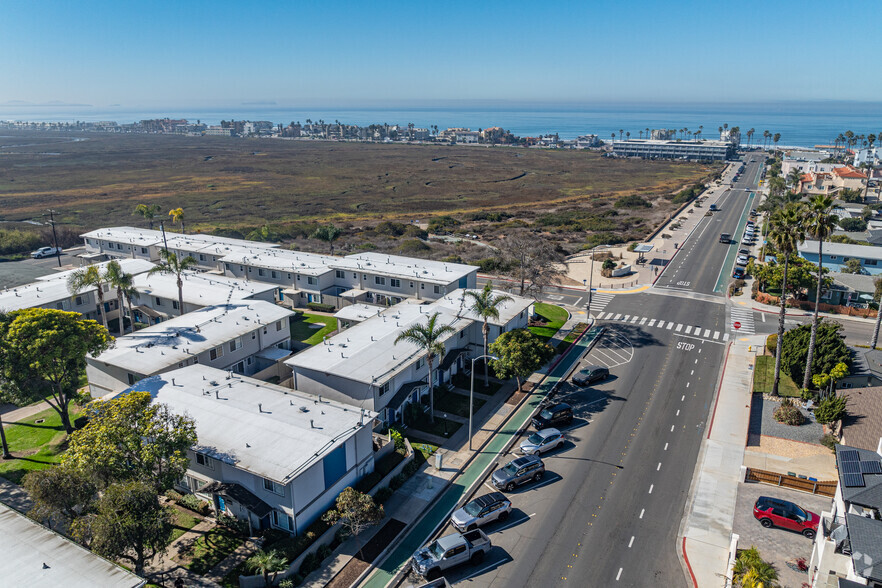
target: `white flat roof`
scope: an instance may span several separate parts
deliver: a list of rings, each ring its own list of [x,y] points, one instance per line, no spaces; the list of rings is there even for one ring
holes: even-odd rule
[[[379,315],[388,308],[385,307],[362,303],[358,303],[343,307],[334,314],[335,319],[348,320],[360,322]]]
[[[434,308],[445,308],[477,322],[484,322],[482,318],[468,308],[474,301],[471,297],[466,297],[465,292],[470,291],[480,294],[480,290],[472,290],[458,289],[433,302],[429,307]],[[511,300],[501,302],[498,307],[499,313],[499,318],[490,318],[487,323],[495,325],[504,325],[516,317],[520,312],[524,311],[534,304],[534,300],[493,289],[493,296],[507,295]]]
[[[299,353],[284,362],[291,367],[320,371],[368,384],[381,384],[404,369],[422,353],[422,349],[406,341],[395,345],[395,340],[400,333],[413,324],[427,322],[429,314],[439,311],[439,324],[452,326],[457,333],[473,323],[471,319],[459,317],[453,312],[443,307],[433,308],[429,305],[411,304],[404,302],[387,309],[377,317],[355,325],[321,343]]]
[[[416,280],[432,283],[448,284],[477,271],[477,266],[398,256],[374,252],[367,252],[339,258],[332,266],[336,269],[359,269],[377,274]]]
[[[221,245],[267,249],[278,248],[279,244],[258,242],[199,233],[183,234],[165,230],[165,238],[170,249],[179,248],[185,250],[199,251],[197,249],[216,245]],[[144,247],[163,244],[162,231],[123,226],[103,228],[88,232],[80,236],[84,238],[91,238],[128,243]]]
[[[121,567],[97,555],[68,539],[0,503],[0,552],[3,556],[0,560],[0,585],[12,587],[45,588],[92,588],[96,587],[119,588],[133,588],[145,585],[146,581]]]
[[[257,300],[237,302],[226,305],[206,307],[117,338],[113,347],[92,360],[111,365],[133,372],[146,375],[153,374],[254,330],[260,325],[270,324],[293,315],[293,311],[271,303]]]
[[[882,247],[829,242],[825,242],[823,249],[824,255],[828,255],[848,257],[852,257],[860,259],[882,259]],[[818,241],[808,240],[798,245],[798,251],[801,253],[817,254],[818,248]]]
[[[239,251],[223,257],[221,261],[233,264],[240,264],[269,269],[315,276],[322,275],[332,270],[332,266],[342,258],[335,257],[280,249],[281,250],[267,250]]]
[[[116,260],[124,272],[129,273],[136,276],[150,271],[156,265],[144,259],[132,258],[123,258]],[[71,274],[89,266],[85,265],[78,268],[50,274],[36,278],[39,281],[64,280],[66,281]],[[96,266],[102,274],[105,270],[110,261],[106,261],[95,264],[90,264]]]
[[[206,306],[225,304],[230,301],[239,301],[247,299],[259,294],[275,290],[276,286],[265,282],[249,281],[212,274],[188,271],[183,274],[183,286],[182,291],[185,303]],[[155,296],[168,299],[178,300],[177,277],[173,274],[142,274],[135,277],[134,284],[139,293],[148,296]]]
[[[123,226],[124,227],[111,227],[98,229],[79,235],[84,238],[91,238],[119,242],[123,242],[143,247],[147,247],[162,242],[162,235],[160,231],[154,230]]]
[[[128,391],[149,391],[154,399],[168,405],[176,414],[187,414],[195,419],[198,443],[193,449],[236,467],[281,483],[287,483],[343,443],[363,426],[370,427],[375,413],[348,405],[310,395],[243,376],[197,364],[139,381]]]

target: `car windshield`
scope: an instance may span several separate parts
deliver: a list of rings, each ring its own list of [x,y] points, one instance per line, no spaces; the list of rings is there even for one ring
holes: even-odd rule
[[[544,419],[551,419],[552,417],[552,413],[547,409],[543,409],[539,414],[540,417]]]
[[[471,516],[478,516],[483,508],[473,500],[471,503],[466,504],[464,508],[465,512]]]
[[[429,551],[435,559],[442,559],[445,553],[445,550],[441,548],[437,541],[433,542],[429,549]]]
[[[809,517],[805,511],[799,507],[795,505],[793,505],[794,512],[796,515],[804,520],[808,520]]]
[[[518,470],[517,466],[515,466],[513,462],[512,462],[503,467],[502,470],[504,472],[512,475],[516,474]]]
[[[528,437],[527,441],[531,444],[536,445],[540,444],[544,441],[544,437],[538,434],[538,433],[534,433]]]

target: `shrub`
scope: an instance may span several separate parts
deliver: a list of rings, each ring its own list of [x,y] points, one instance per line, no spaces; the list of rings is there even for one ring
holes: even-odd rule
[[[247,521],[223,513],[219,513],[217,517],[218,524],[224,527],[231,529],[244,536],[248,534],[249,530],[249,526]]]
[[[829,373],[838,363],[843,363],[847,366],[851,366],[851,356],[841,334],[841,325],[823,320],[818,323],[816,342],[816,347],[811,368],[811,375]],[[788,373],[795,382],[801,382],[803,377],[806,363],[811,329],[810,323],[791,329],[783,335],[781,366],[782,371]]]
[[[165,496],[170,500],[176,502],[180,502],[183,497],[182,494],[174,490],[167,490]]]
[[[309,302],[306,307],[315,311],[331,313],[336,311],[336,309],[333,305],[315,302]]]
[[[846,407],[847,401],[847,397],[842,396],[838,397],[828,397],[821,401],[819,405],[815,410],[815,416],[817,421],[822,424],[828,424],[842,419],[847,413]]]
[[[391,489],[396,490],[400,488],[405,482],[407,478],[403,472],[393,477],[390,481],[389,486]]]
[[[291,578],[288,578],[281,580],[278,585],[278,588],[294,588],[296,584],[295,585],[295,580]]]
[[[453,255],[442,258],[441,261],[449,263],[455,263],[460,264],[464,263],[464,262],[461,256],[457,255]]]
[[[839,444],[839,440],[833,435],[828,433],[822,436],[819,441],[823,445],[829,449],[835,452],[835,446]]]
[[[321,562],[316,553],[311,553],[305,556],[299,569],[299,573],[305,576],[315,570],[320,566]]]
[[[393,490],[388,487],[382,487],[375,493],[374,498],[376,502],[381,504],[386,502],[393,494]]]
[[[782,404],[774,411],[773,416],[775,420],[781,423],[793,426],[797,426],[803,424],[804,420],[804,416],[798,408],[794,406],[789,402],[782,402]]]
[[[428,228],[429,232],[437,232],[455,227],[461,224],[459,221],[450,216],[445,215],[434,218],[429,221]]]
[[[397,250],[403,253],[417,253],[427,251],[432,248],[424,242],[418,239],[410,239],[401,243]]]
[[[179,502],[182,506],[199,513],[206,516],[210,511],[210,507],[209,503],[199,498],[193,494],[187,494],[182,496],[181,500]]]
[[[629,208],[633,209],[638,208],[648,208],[652,207],[652,204],[641,196],[637,195],[629,195],[618,198],[614,203],[615,208]]]
[[[404,231],[402,236],[420,239],[424,240],[428,238],[428,232],[415,225],[408,225]]]
[[[395,428],[390,428],[389,433],[391,438],[395,445],[396,450],[403,453],[406,449],[405,441],[401,433]]]
[[[375,232],[379,234],[389,235],[395,237],[403,235],[405,232],[406,228],[404,224],[387,221],[385,221],[378,224],[374,229]]]

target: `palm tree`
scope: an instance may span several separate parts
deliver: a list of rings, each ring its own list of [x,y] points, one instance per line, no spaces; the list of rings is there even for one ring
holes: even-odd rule
[[[172,217],[173,222],[180,224],[181,232],[182,234],[185,233],[184,222],[184,212],[183,208],[178,208],[170,210],[168,214]]]
[[[818,240],[818,276],[811,332],[803,384],[803,388],[808,388],[811,381],[811,367],[816,343],[821,289],[823,278],[823,259],[822,254],[824,240],[831,235],[839,220],[838,216],[832,213],[834,200],[830,197],[822,194],[817,194],[809,201],[806,213],[804,227],[807,234]]]
[[[797,243],[804,241],[804,233],[802,215],[798,204],[792,203],[782,210],[778,210],[771,220],[771,231],[769,235],[769,240],[775,247],[780,262],[783,257],[783,273],[781,289],[779,319],[776,351],[775,372],[772,395],[777,397],[779,385],[782,349],[786,308],[787,282],[790,257],[797,248]]]
[[[619,132],[619,136],[621,142],[623,134],[623,129],[620,129]]]
[[[795,188],[800,182],[802,178],[802,173],[798,167],[793,167],[788,174],[787,179],[790,184]]]
[[[199,265],[195,257],[187,256],[180,258],[174,253],[164,249],[159,251],[161,259],[157,265],[149,271],[148,275],[159,274],[171,274],[175,275],[177,279],[179,310],[180,315],[184,314],[183,291],[183,281],[182,276],[184,272]]]
[[[781,137],[781,133],[775,133],[773,136],[773,140],[775,147],[775,153],[777,156],[777,145]]]
[[[615,137],[615,133],[613,133],[615,132],[611,133],[612,143],[614,144]]]
[[[117,260],[113,260],[106,266],[105,278],[111,287],[116,289],[120,317],[119,334],[125,335],[123,308],[123,301],[126,300],[133,332],[134,330],[134,317],[132,313],[131,302],[131,296],[135,291],[133,284],[133,275],[125,272],[120,264]]]
[[[439,311],[429,316],[426,324],[418,323],[413,325],[400,333],[396,339],[395,344],[404,341],[416,345],[425,351],[429,374],[428,380],[430,403],[430,420],[434,424],[434,386],[433,377],[434,361],[436,356],[443,356],[446,351],[444,344],[441,340],[444,336],[454,333],[454,329],[449,325],[442,325],[438,323]]]
[[[2,445],[2,459],[10,459],[13,457],[9,450],[8,444],[2,419],[2,414],[0,414],[0,445]],[[0,339],[2,339],[5,330],[11,320],[8,314],[4,312],[0,308]],[[4,347],[0,345],[0,365],[3,365],[3,359]]]
[[[736,559],[733,568],[733,585],[737,585],[743,588],[774,588],[778,586],[775,582],[778,578],[777,572],[773,566],[762,559],[756,547],[752,547],[741,552]]]
[[[870,181],[872,180],[875,160],[875,156],[868,153],[867,164],[867,179],[863,199],[865,203],[867,199]],[[867,138],[869,149],[872,149],[873,145],[877,138],[876,134],[870,133]]]
[[[147,220],[149,224],[149,229],[153,230],[153,220],[157,212],[161,211],[161,207],[157,204],[138,204],[134,210],[133,214],[139,214]]]
[[[105,330],[107,327],[107,320],[104,305],[104,292],[103,290],[105,278],[95,264],[76,270],[69,276],[67,284],[68,290],[75,294],[92,287],[96,288],[99,310]]]
[[[630,134],[631,134],[629,130],[627,133],[626,131],[626,139],[629,140],[630,138]]]
[[[246,562],[246,566],[250,571],[259,573],[263,576],[266,588],[271,588],[279,571],[283,571],[288,565],[287,559],[276,550],[272,550],[267,552],[262,549],[258,549]]]
[[[471,290],[466,290],[465,295],[471,299],[471,304],[468,308],[483,320],[482,332],[483,334],[483,352],[485,356],[487,355],[489,331],[488,319],[493,318],[499,318],[499,311],[500,307],[504,302],[513,301],[513,298],[505,294],[495,295],[493,291],[492,282],[488,282],[480,292]],[[487,358],[484,358],[484,384],[485,388],[489,385],[488,364]]]
[[[747,131],[748,143],[748,147],[749,149],[751,145],[752,137],[756,131],[754,130],[756,129],[752,128]]]
[[[333,255],[334,249],[333,242],[341,236],[342,230],[332,225],[327,225],[316,228],[315,230],[311,235],[312,238],[324,241],[328,243],[330,248],[330,254]]]
[[[648,126],[646,129],[645,127],[646,138],[649,139],[650,139],[650,130]]]

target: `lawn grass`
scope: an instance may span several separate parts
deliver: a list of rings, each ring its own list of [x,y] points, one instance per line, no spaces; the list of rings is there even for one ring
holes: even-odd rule
[[[502,384],[494,380],[489,380],[488,384],[485,388],[483,377],[483,370],[481,369],[475,375],[475,391],[487,395],[493,395],[500,389]],[[461,372],[454,375],[451,379],[451,383],[456,387],[466,391],[470,390],[471,382],[470,376]],[[490,376],[495,377],[491,367]]]
[[[756,357],[754,369],[754,393],[771,394],[774,381],[774,372],[775,360],[774,356],[768,355],[762,355]],[[789,375],[782,371],[780,375],[779,390],[779,396],[801,397],[800,390]]]
[[[190,561],[183,565],[196,575],[204,575],[236,549],[244,543],[244,538],[232,530],[222,527],[216,527],[197,539],[190,553]]]
[[[530,326],[529,330],[546,341],[552,338],[568,319],[568,313],[563,307],[545,303],[536,303],[534,306],[534,312],[545,319],[547,325],[541,326]]]
[[[177,508],[172,507],[173,509],[173,524],[174,528],[172,534],[172,541],[176,540],[189,530],[199,523],[201,519],[188,512],[185,512]]]
[[[435,401],[435,409],[442,412],[454,414],[465,418],[469,416],[469,397],[455,392],[442,392],[436,394]],[[473,400],[474,410],[476,412],[487,402],[475,396]],[[476,385],[476,389],[481,390]]]
[[[292,339],[305,343],[312,346],[322,342],[324,336],[328,335],[337,329],[337,321],[334,317],[303,312],[298,312],[291,322],[291,333]],[[309,325],[321,324],[325,325],[320,329],[316,329],[309,326]]]
[[[573,329],[556,347],[556,352],[561,353],[567,349],[575,340],[579,336],[588,328],[588,323],[577,323]]]
[[[6,423],[4,427],[9,448],[16,458],[11,460],[0,461],[0,475],[18,485],[27,472],[44,469],[59,463],[65,446],[66,437],[59,414],[50,408],[37,414],[13,423]],[[80,413],[81,409],[73,404],[70,407],[70,417],[72,422]],[[38,419],[45,422],[37,424]]]
[[[462,424],[436,415],[433,424],[430,420],[428,414],[420,413],[420,416],[414,421],[407,422],[408,431],[412,430],[421,431],[444,438],[448,438],[454,434]]]
[[[439,449],[439,446],[431,442],[425,440],[408,432],[405,435],[410,442],[414,451],[422,455],[423,460],[427,461],[429,457]]]

